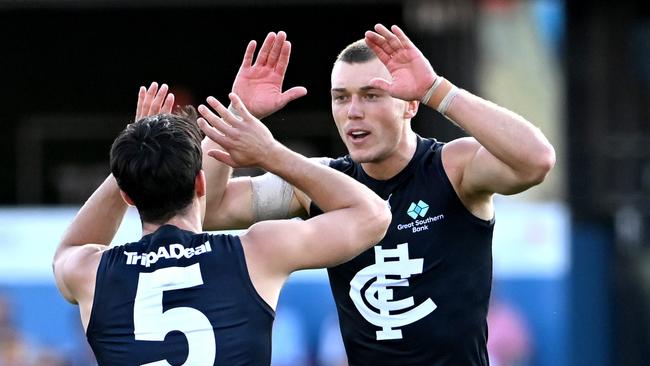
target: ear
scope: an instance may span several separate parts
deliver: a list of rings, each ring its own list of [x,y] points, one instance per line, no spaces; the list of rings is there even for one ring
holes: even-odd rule
[[[120,194],[123,199],[127,204],[131,206],[135,206],[134,202],[124,191],[120,190]]]
[[[405,119],[412,119],[417,113],[419,106],[419,101],[408,101],[410,102],[406,102],[406,106],[404,116]]]
[[[202,168],[196,176],[195,181],[195,191],[198,197],[200,198],[206,195],[206,180],[204,170],[203,172]]]

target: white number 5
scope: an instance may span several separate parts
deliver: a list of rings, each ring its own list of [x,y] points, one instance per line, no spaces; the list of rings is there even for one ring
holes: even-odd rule
[[[139,277],[134,306],[134,334],[136,340],[151,341],[163,341],[168,333],[175,330],[183,333],[187,339],[189,350],[185,366],[196,365],[213,365],[216,354],[216,344],[211,323],[207,317],[200,311],[189,307],[177,307],[163,312],[163,292],[197,286],[203,284],[199,263],[186,267],[171,267],[159,269],[150,273],[141,273]],[[165,360],[155,361],[141,366],[167,366],[171,365]]]

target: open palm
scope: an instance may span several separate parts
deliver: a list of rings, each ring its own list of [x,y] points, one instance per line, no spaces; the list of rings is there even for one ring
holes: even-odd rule
[[[421,99],[433,83],[437,76],[429,62],[423,54],[397,26],[393,26],[391,31],[380,24],[375,27],[377,33],[368,31],[365,35],[366,44],[371,48],[386,67],[392,76],[392,82],[384,79],[373,79],[372,85],[386,90],[394,97],[408,101]]]
[[[293,87],[282,93],[283,83],[291,51],[291,45],[286,39],[286,34],[280,30],[277,35],[272,32],[268,34],[253,64],[253,58],[257,42],[252,41],[248,44],[243,61],[234,82],[232,91],[240,97],[251,113],[258,118],[263,118],[277,111],[293,100],[306,95],[307,91],[305,87]]]

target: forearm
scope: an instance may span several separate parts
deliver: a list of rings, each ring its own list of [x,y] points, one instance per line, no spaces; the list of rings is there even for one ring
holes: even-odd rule
[[[206,196],[206,215],[204,223],[210,223],[211,227],[215,221],[214,217],[218,211],[223,201],[223,197],[229,180],[232,173],[232,168],[209,156],[207,152],[214,149],[222,149],[218,144],[206,137],[202,142],[203,159],[202,166],[205,174],[207,191]]]
[[[111,174],[106,179],[84,204],[75,217],[64,234],[56,253],[55,258],[65,249],[76,246],[80,246],[91,243],[96,244],[109,245],[118,229],[126,212],[128,206],[121,197],[119,188],[115,179]]]
[[[515,171],[524,172],[535,170],[545,167],[554,161],[554,151],[550,143],[540,130],[521,116],[509,110],[461,89],[446,107],[445,116],[457,124],[474,138],[495,157]],[[445,103],[444,98],[451,90],[454,85],[443,83],[444,90],[429,101],[429,106],[440,110],[440,103]]]

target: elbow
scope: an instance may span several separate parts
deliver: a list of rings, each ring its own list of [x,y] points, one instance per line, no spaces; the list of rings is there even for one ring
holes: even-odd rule
[[[535,157],[531,163],[529,171],[525,179],[529,186],[537,185],[542,183],[556,164],[556,156],[554,148],[547,142],[544,147],[535,156]]]
[[[387,231],[392,219],[392,215],[388,206],[389,205],[378,197],[375,203],[374,201],[373,208],[368,212],[371,212],[369,225],[366,226],[371,229],[372,233],[371,234],[373,237],[372,241],[375,243],[379,242],[385,235]]]

